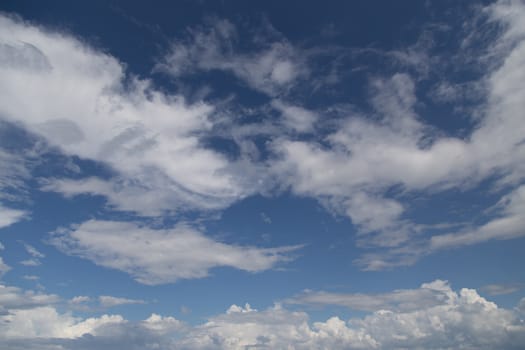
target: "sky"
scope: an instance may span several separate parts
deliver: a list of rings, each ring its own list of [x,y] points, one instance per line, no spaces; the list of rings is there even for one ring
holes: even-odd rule
[[[525,1],[516,0],[480,1],[235,1],[92,1],[88,2],[9,0],[0,3],[0,348],[13,349],[460,349],[524,349],[525,343]]]

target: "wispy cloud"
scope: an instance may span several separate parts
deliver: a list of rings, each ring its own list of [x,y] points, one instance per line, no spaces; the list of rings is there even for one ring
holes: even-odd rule
[[[143,300],[125,298],[110,296],[99,296],[98,300],[99,300],[100,305],[103,307],[112,307],[121,305],[138,304],[143,304],[147,303]]]
[[[61,229],[52,235],[50,242],[66,254],[83,257],[99,265],[127,272],[139,282],[151,285],[174,282],[180,279],[202,278],[208,275],[210,268],[225,266],[252,272],[265,271],[293,259],[292,252],[300,248],[300,246],[290,246],[271,248],[261,248],[228,244],[216,241],[205,236],[199,231],[183,223],[169,229],[156,229],[130,222],[104,221],[91,220],[67,229]]]
[[[333,305],[346,307],[354,310],[375,311],[384,310],[408,312],[439,305],[445,303],[449,298],[451,291],[449,284],[445,281],[437,280],[431,283],[423,284],[419,289],[413,289],[397,290],[387,293],[373,294],[351,293],[336,293],[321,291],[312,291],[308,290],[301,294],[286,300],[285,302],[291,304],[316,305]]]
[[[499,295],[504,295],[511,294],[523,289],[525,284],[521,283],[513,283],[511,284],[491,284],[481,287],[481,291],[485,292],[492,296]]]
[[[207,71],[214,70],[220,70],[230,72],[235,76],[252,88],[273,96],[289,89],[307,76],[308,71],[300,51],[283,38],[276,38],[277,32],[267,24],[265,30],[267,34],[261,33],[256,34],[258,40],[254,40],[258,47],[254,48],[252,52],[241,52],[238,48],[238,36],[236,26],[228,20],[209,18],[206,27],[190,29],[187,40],[173,40],[171,50],[157,66],[157,70],[165,72],[174,77],[181,77],[199,70]]]

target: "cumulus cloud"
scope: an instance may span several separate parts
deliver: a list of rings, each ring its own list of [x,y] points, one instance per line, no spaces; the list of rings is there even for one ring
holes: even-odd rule
[[[310,327],[306,313],[288,311],[278,306],[264,311],[257,311],[247,307],[234,306],[225,314],[213,318],[207,323],[190,332],[184,341],[190,349],[216,348],[239,349],[252,347],[269,348],[316,349],[335,348],[345,349],[364,348],[388,349],[397,348],[414,348],[437,349],[458,347],[486,349],[497,348],[518,348],[523,345],[525,328],[512,311],[498,308],[495,304],[479,296],[474,289],[461,289],[459,293],[452,290],[446,282],[436,281],[431,283],[422,285],[421,289],[433,288],[441,293],[442,297],[439,302],[421,303],[419,308],[410,308],[403,310],[378,310],[363,318],[346,321],[334,316],[325,322],[315,322]]]
[[[375,341],[360,331],[347,328],[345,322],[336,318],[323,322],[315,323],[313,327],[309,325],[307,313],[289,311],[278,306],[261,311],[253,310],[248,303],[245,307],[232,305],[226,313],[209,319],[205,324],[194,327],[180,343],[182,349],[232,349],[267,348],[318,349],[323,348],[370,348],[376,345]]]
[[[2,324],[0,327],[0,333],[6,338],[75,338],[87,333],[96,334],[96,329],[104,325],[121,323],[126,321],[121,316],[115,315],[104,315],[99,318],[90,318],[83,320],[74,317],[69,314],[60,314],[54,307],[46,306],[42,306],[29,309],[10,310],[9,314],[2,316]]]
[[[55,305],[59,300],[57,296],[35,293],[31,291],[25,291],[16,287],[0,285],[0,347],[15,349],[21,348],[26,349],[65,349],[94,348],[103,348],[107,346],[114,349],[135,349],[135,347],[127,347],[121,344],[128,344],[132,346],[139,346],[143,349],[150,348],[142,345],[149,342],[156,344],[162,341],[165,334],[171,334],[184,328],[184,324],[172,317],[165,317],[155,314],[141,322],[131,323],[119,315],[102,315],[98,317],[83,318],[74,316],[70,311],[60,312]],[[89,301],[89,297],[75,297],[72,302],[82,302]]]
[[[29,290],[23,290],[17,287],[4,285],[0,285],[0,303],[1,307],[0,322],[0,338],[5,339],[57,338],[75,338],[87,333],[96,334],[96,329],[103,325],[126,322],[121,316],[115,315],[104,315],[98,318],[91,318],[83,319],[72,316],[70,312],[62,313],[58,312],[55,305],[61,300],[57,295],[39,293]]]
[[[202,278],[208,275],[210,268],[226,266],[252,272],[257,272],[273,268],[277,264],[291,260],[290,253],[300,246],[292,246],[272,248],[260,248],[227,244],[210,239],[197,230],[185,224],[179,224],[169,229],[155,229],[129,222],[103,221],[91,220],[67,229],[58,230],[49,241],[66,254],[77,256],[90,260],[95,264],[127,272],[139,282],[150,285],[174,282],[180,279]]]
[[[171,332],[176,332],[182,330],[187,327],[185,325],[182,321],[170,316],[162,316],[158,314],[153,313],[146,319],[142,322],[142,326],[149,330],[153,331],[160,334],[163,334]]]
[[[419,289],[396,291],[377,296],[381,302],[370,306],[374,311],[361,318],[353,318],[347,321],[335,316],[323,321],[311,322],[306,312],[288,310],[279,305],[260,311],[247,304],[243,306],[232,305],[225,313],[211,317],[200,325],[190,326],[173,317],[154,314],[142,321],[131,322],[118,315],[107,315],[85,319],[76,318],[67,313],[58,313],[53,307],[40,305],[28,309],[11,311],[7,314],[0,316],[4,322],[0,323],[1,344],[14,349],[44,349],[58,347],[66,349],[227,349],[267,348],[292,349],[377,349],[410,348],[440,349],[460,347],[482,349],[520,349],[525,343],[525,327],[518,317],[519,308],[515,311],[499,308],[496,304],[481,297],[476,290],[463,288],[458,292],[453,290],[447,282],[437,280],[423,285]],[[405,307],[398,303],[400,299],[405,299],[411,291],[415,297],[419,307],[411,306]],[[428,290],[436,292],[442,297],[436,299],[426,300],[417,294]],[[392,299],[384,298],[391,294]]]

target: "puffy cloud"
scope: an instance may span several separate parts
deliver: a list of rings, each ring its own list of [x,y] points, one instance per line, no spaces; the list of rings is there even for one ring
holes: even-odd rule
[[[36,338],[75,338],[87,333],[96,334],[96,329],[103,325],[126,322],[121,316],[112,316],[104,315],[99,318],[88,318],[83,320],[77,317],[73,317],[70,313],[59,313],[53,305],[60,301],[58,295],[37,293],[29,290],[24,290],[12,286],[0,285],[0,304],[2,308],[0,316],[0,338],[17,338],[21,339]]]
[[[326,323],[320,322],[311,327],[308,322],[308,315],[303,312],[294,312],[286,310],[278,306],[262,311],[253,310],[248,304],[244,307],[233,305],[226,313],[212,318],[206,323],[191,330],[179,345],[184,349],[227,349],[270,348],[312,349],[323,348],[370,348],[376,345],[372,338],[346,327],[346,323],[336,318],[328,320]]]
[[[2,307],[0,311],[0,347],[14,349],[80,349],[99,348],[104,349],[108,347],[114,349],[150,349],[168,348],[159,344],[168,344],[168,340],[174,333],[184,329],[185,325],[180,321],[172,317],[165,317],[155,314],[141,322],[129,322],[119,315],[102,315],[98,317],[83,318],[74,316],[67,311],[61,314],[53,304],[58,302],[58,296],[39,294],[10,286],[0,286],[0,303]],[[72,300],[78,302],[90,301],[88,297],[77,297]]]
[[[300,247],[292,246],[272,248],[261,248],[231,245],[213,240],[187,225],[180,224],[170,229],[153,229],[130,222],[103,221],[91,220],[70,228],[57,231],[49,241],[66,254],[77,256],[90,260],[99,265],[127,272],[140,282],[146,284],[157,284],[173,282],[182,279],[201,278],[207,276],[210,269],[221,266],[227,266],[251,272],[257,272],[269,269],[279,263],[291,260],[289,253]]]
[[[406,313],[398,313],[390,311],[379,311],[361,320],[351,320],[353,326],[365,328],[373,338],[377,340],[383,348],[421,348],[438,349],[462,346],[469,348],[487,349],[494,348],[518,348],[523,345],[525,328],[511,311],[498,308],[495,303],[490,302],[479,296],[475,290],[463,289],[458,293],[452,292],[444,304]]]
[[[132,210],[145,215],[159,215],[163,210],[201,209],[222,207],[245,196],[253,190],[244,187],[224,156],[201,145],[200,136],[212,127],[209,117],[214,107],[201,102],[189,105],[182,96],[167,95],[153,88],[150,81],[126,76],[122,64],[112,57],[88,46],[67,34],[48,31],[17,19],[1,15],[0,20],[0,52],[0,70],[3,78],[1,83],[0,112],[3,118],[15,123],[40,136],[65,153],[105,163],[116,172],[118,183],[88,180],[81,182],[87,193],[108,195],[112,204],[124,210]],[[131,196],[148,192],[155,193],[148,202],[136,201],[135,206],[125,205]],[[58,183],[53,188],[67,193],[67,183]]]
[[[41,306],[29,309],[10,310],[9,314],[2,316],[2,324],[0,327],[0,333],[6,338],[74,338],[79,337],[87,333],[96,334],[96,329],[104,325],[111,324],[116,324],[126,322],[121,316],[115,315],[104,315],[99,318],[89,318],[82,321],[68,314],[59,314],[55,308],[48,306]]]
[[[264,311],[256,311],[249,307],[232,306],[226,314],[212,318],[206,323],[191,330],[182,342],[189,349],[243,349],[252,347],[268,348],[311,349],[337,348],[342,349],[372,349],[413,348],[440,349],[461,347],[482,349],[501,348],[516,349],[525,344],[525,328],[512,311],[498,308],[495,304],[479,296],[475,290],[463,289],[458,293],[452,290],[448,284],[441,281],[437,281],[422,285],[421,289],[433,289],[440,292],[442,296],[437,302],[422,302],[418,308],[410,307],[404,310],[378,310],[363,318],[346,321],[333,317],[324,322],[314,322],[310,327],[306,313],[288,311],[278,306]]]
[[[381,299],[379,304],[371,305],[371,309],[377,310],[361,318],[354,318],[347,321],[335,316],[323,322],[310,322],[309,317],[305,312],[288,310],[279,305],[260,311],[247,304],[243,306],[232,305],[225,313],[211,317],[203,324],[190,326],[172,317],[153,314],[145,320],[137,322],[127,321],[119,315],[106,315],[82,320],[67,313],[61,315],[51,306],[39,306],[22,310],[15,310],[1,316],[4,322],[0,323],[1,344],[14,349],[91,349],[245,349],[249,348],[310,349],[382,349],[405,348],[445,349],[450,348],[503,349],[520,349],[525,343],[525,327],[518,317],[519,307],[515,311],[504,309],[478,295],[475,290],[465,288],[456,293],[448,283],[439,280],[423,285],[418,289],[411,290],[419,307],[413,305],[406,307],[398,302],[409,298],[410,290],[403,290],[368,297]],[[427,300],[418,295],[429,290],[438,293],[441,297]],[[395,307],[382,309],[380,304]]]
[[[142,322],[142,326],[149,330],[162,334],[172,332],[170,333],[176,332],[182,330],[186,327],[182,321],[178,320],[173,317],[169,316],[163,316],[156,314],[152,314]]]

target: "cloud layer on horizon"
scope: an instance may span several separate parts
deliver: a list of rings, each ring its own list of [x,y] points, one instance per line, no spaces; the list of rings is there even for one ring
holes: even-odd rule
[[[383,302],[389,295],[395,299],[400,295],[399,290],[379,297],[379,303],[370,307],[371,313],[361,318],[354,318],[346,321],[334,316],[323,322],[310,323],[306,312],[289,310],[279,305],[260,311],[253,309],[248,303],[244,306],[232,305],[225,313],[211,317],[204,323],[193,326],[180,321],[173,317],[154,314],[142,321],[129,321],[118,315],[105,315],[83,319],[75,317],[69,312],[61,313],[48,302],[57,302],[56,297],[24,291],[16,288],[1,286],[0,299],[18,300],[7,305],[6,312],[0,316],[0,344],[11,349],[49,349],[53,348],[70,349],[243,349],[251,347],[265,348],[316,349],[336,348],[343,349],[379,349],[408,348],[442,349],[458,346],[480,349],[518,349],[525,343],[525,327],[519,319],[519,311],[503,309],[482,297],[473,289],[462,289],[458,292],[454,291],[447,282],[438,280],[422,285],[420,289],[406,290],[401,293],[416,295],[421,292],[430,291],[440,294],[441,298],[431,303],[426,300],[417,298],[413,300],[414,306],[407,309],[391,308]],[[374,295],[360,295],[372,299]]]

